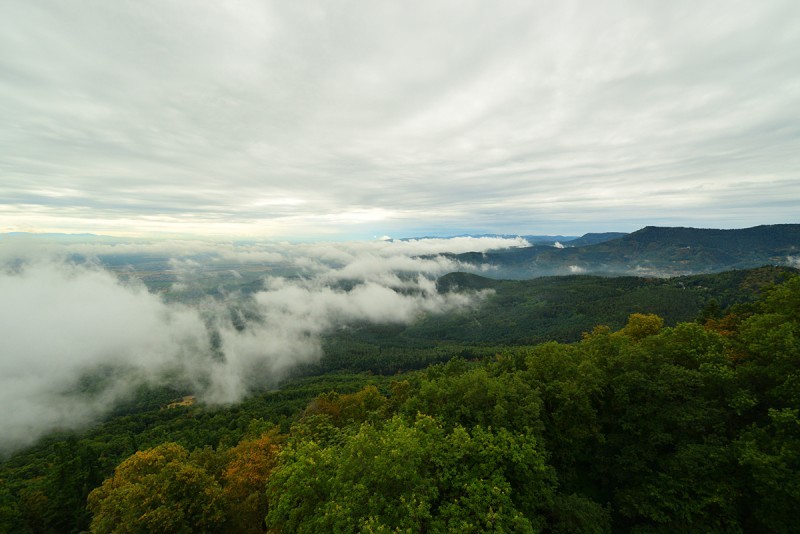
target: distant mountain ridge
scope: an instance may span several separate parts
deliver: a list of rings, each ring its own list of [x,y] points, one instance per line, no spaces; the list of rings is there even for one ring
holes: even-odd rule
[[[584,246],[602,243],[608,241],[624,237],[630,234],[623,232],[605,232],[603,233],[589,233],[585,234],[579,238],[574,239],[567,242],[567,246]]]
[[[781,224],[779,225],[763,225],[742,229],[700,229],[688,227],[663,227],[649,226],[627,235],[624,239],[631,243],[646,244],[693,246],[705,246],[736,250],[756,249],[761,250],[772,250],[776,248],[796,247],[800,246],[800,224]]]
[[[630,234],[593,244],[571,247],[534,246],[479,254],[469,253],[454,256],[463,263],[490,267],[484,274],[497,278],[528,278],[576,273],[653,276],[674,276],[750,268],[766,265],[800,266],[800,224],[780,224],[730,230],[648,226]]]

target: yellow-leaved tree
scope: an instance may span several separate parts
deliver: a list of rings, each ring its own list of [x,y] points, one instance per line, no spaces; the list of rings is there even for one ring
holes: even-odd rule
[[[226,520],[225,505],[222,487],[204,468],[191,461],[188,451],[176,443],[166,443],[153,448],[138,452],[121,463],[115,470],[114,475],[89,494],[88,507],[93,515],[91,531],[99,533],[146,532],[191,533],[224,531]]]

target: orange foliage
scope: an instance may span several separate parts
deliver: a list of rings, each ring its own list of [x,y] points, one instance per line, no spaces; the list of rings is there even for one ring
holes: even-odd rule
[[[709,319],[705,322],[704,327],[709,330],[715,331],[720,334],[726,337],[731,337],[735,335],[743,318],[738,315],[730,313],[719,319]]]
[[[387,400],[374,385],[368,385],[358,392],[341,395],[335,392],[320,395],[309,404],[305,411],[304,416],[319,415],[328,415],[333,423],[339,427],[350,423],[366,421],[371,415],[379,412],[386,405]]]
[[[255,439],[242,441],[228,452],[230,459],[222,474],[223,492],[230,507],[231,516],[236,532],[261,532],[265,530],[264,519],[267,513],[266,484],[277,463],[281,447],[280,443],[281,439],[277,432],[271,431]]]

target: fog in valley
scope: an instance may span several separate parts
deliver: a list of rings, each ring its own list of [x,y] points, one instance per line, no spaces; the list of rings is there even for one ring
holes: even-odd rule
[[[440,313],[477,305],[485,293],[437,293],[435,277],[465,267],[442,253],[491,250],[528,245],[523,239],[467,238],[310,244],[174,242],[111,242],[96,238],[65,240],[7,236],[0,244],[0,339],[0,402],[3,406],[0,450],[7,452],[31,443],[51,430],[77,428],[96,421],[143,385],[178,384],[192,390],[203,403],[233,403],[252,391],[273,386],[299,364],[314,362],[321,358],[321,335],[356,322],[409,323],[426,314]],[[170,284],[159,288],[153,280],[168,278]],[[154,272],[153,265],[165,265],[164,270]]]

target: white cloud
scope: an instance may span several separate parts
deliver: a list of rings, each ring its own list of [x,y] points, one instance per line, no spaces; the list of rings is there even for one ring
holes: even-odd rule
[[[77,243],[17,238],[0,242],[0,369],[0,427],[0,453],[30,444],[50,430],[78,428],[99,419],[141,383],[161,384],[168,380],[191,384],[204,402],[235,402],[254,389],[274,384],[298,363],[314,361],[321,356],[320,336],[337,327],[356,322],[409,323],[428,313],[439,313],[477,304],[482,294],[438,294],[434,277],[462,266],[443,255],[416,257],[417,252],[429,254],[442,248],[459,250],[471,242],[478,250],[518,245],[520,241],[492,239],[306,244],[251,243],[246,245],[177,242],[166,266],[179,277],[172,293],[192,289],[192,284],[218,262],[225,262],[224,277],[238,277],[229,268],[234,259],[242,266],[269,253],[304,273],[302,278],[266,277],[263,289],[248,297],[233,295],[216,299],[202,298],[190,305],[170,302],[150,292],[133,277],[120,278],[101,267],[95,259],[76,263],[74,254],[138,253],[150,258],[170,251],[169,242],[118,244],[87,238]],[[249,313],[244,329],[234,327],[230,316],[244,310]],[[218,346],[211,346],[212,332],[219,337]],[[91,392],[81,390],[91,378]],[[343,290],[340,281],[351,282]]]
[[[0,292],[3,296],[0,312],[0,336],[4,340],[0,362],[0,402],[4,407],[1,421],[4,429],[0,450],[27,444],[39,437],[43,431],[55,428],[71,428],[85,423],[110,409],[118,398],[125,395],[136,382],[175,367],[184,369],[182,362],[195,356],[202,349],[205,329],[196,312],[179,306],[167,306],[141,286],[124,284],[111,274],[96,268],[43,261],[27,265],[17,272],[6,271],[0,274]],[[74,391],[82,377],[100,373],[105,368],[131,380],[115,380],[94,398],[76,396]]]

